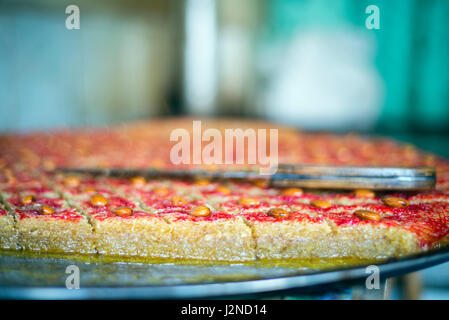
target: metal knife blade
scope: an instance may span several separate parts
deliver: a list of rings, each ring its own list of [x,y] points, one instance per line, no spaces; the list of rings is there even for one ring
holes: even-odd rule
[[[269,180],[270,184],[277,187],[301,187],[319,189],[356,189],[360,188],[378,190],[423,190],[436,188],[436,172],[434,167],[372,167],[350,166],[324,166],[310,165],[280,164],[276,173],[269,175],[262,175],[255,171],[226,171],[186,170],[133,169],[113,168],[106,169],[100,168],[57,168],[56,170],[64,173],[130,177],[136,176],[153,177],[178,178],[237,179],[255,180],[260,179]]]

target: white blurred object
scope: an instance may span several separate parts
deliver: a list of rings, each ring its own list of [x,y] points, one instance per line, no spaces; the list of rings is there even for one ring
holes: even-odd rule
[[[214,0],[189,0],[186,2],[185,23],[185,67],[184,74],[185,98],[188,111],[195,114],[211,114],[215,105],[216,93],[216,52],[217,32],[216,5]]]
[[[249,88],[252,81],[252,49],[251,34],[244,28],[232,25],[224,27],[220,35],[219,51],[220,53],[219,60],[220,64],[219,74],[220,86],[221,102],[229,108],[229,106],[238,106],[240,109],[242,104],[246,102]]]
[[[380,114],[383,97],[383,83],[374,65],[375,46],[366,33],[355,31],[351,29],[312,30],[299,33],[289,44],[283,54],[277,54],[268,58],[280,62],[271,66],[273,70],[270,75],[266,92],[262,99],[266,110],[267,116],[278,121],[310,129],[336,129],[365,130],[373,127]],[[262,61],[264,65],[269,65],[269,61]]]

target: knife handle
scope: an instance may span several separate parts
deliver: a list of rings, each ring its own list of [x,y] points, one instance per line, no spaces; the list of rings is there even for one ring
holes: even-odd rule
[[[375,167],[339,166],[295,165],[283,164],[278,167],[277,171],[270,179],[271,185],[277,187],[296,187],[334,189],[361,189],[386,190],[420,190],[433,189],[436,184],[436,177],[435,168],[431,167]]]

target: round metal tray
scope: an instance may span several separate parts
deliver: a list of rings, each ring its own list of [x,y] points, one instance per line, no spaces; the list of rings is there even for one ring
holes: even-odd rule
[[[366,268],[369,264],[341,267],[323,270],[304,267],[267,266],[242,264],[220,265],[206,265],[163,263],[156,264],[115,262],[111,263],[96,263],[80,262],[69,258],[33,257],[6,255],[0,255],[0,298],[7,299],[161,299],[206,298],[238,296],[291,291],[298,293],[317,288],[348,282],[363,284],[367,276]],[[383,279],[415,271],[449,261],[449,247],[376,264]],[[79,268],[80,280],[80,289],[67,289],[65,283],[67,277],[66,268],[70,265],[75,265]]]

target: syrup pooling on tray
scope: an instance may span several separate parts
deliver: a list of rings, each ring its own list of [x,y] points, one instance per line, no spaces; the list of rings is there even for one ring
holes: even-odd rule
[[[448,235],[449,165],[446,160],[419,151],[413,147],[384,139],[373,140],[352,134],[339,136],[328,134],[312,134],[281,128],[279,134],[279,162],[290,163],[348,165],[424,165],[437,167],[437,190],[418,193],[385,193],[362,190],[338,192],[270,188],[265,181],[241,183],[200,179],[193,181],[148,179],[141,177],[120,178],[59,174],[52,172],[56,166],[113,168],[126,167],[144,168],[149,166],[168,169],[173,167],[169,160],[170,144],[169,136],[172,129],[192,125],[184,119],[158,122],[140,123],[102,130],[96,129],[0,136],[0,192],[4,209],[7,214],[0,215],[0,236],[2,247],[20,249],[53,252],[95,252],[106,255],[138,256],[155,258],[242,261],[261,259],[290,259],[323,258],[333,256],[363,259],[399,256],[426,250]],[[209,126],[225,129],[231,126],[244,127],[273,127],[265,123],[249,122],[232,123],[216,121]],[[70,231],[71,237],[64,236]]]

